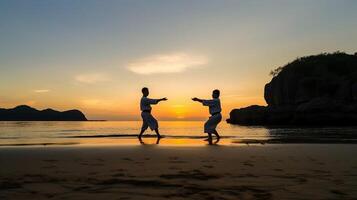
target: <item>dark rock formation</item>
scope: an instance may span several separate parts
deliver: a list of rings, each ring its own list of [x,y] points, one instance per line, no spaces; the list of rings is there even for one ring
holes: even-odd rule
[[[338,52],[331,54],[322,54],[300,58],[290,63],[271,72],[274,77],[264,88],[264,98],[269,106],[252,106],[245,108],[231,110],[230,119],[226,120],[230,123],[253,125],[357,125],[357,57],[353,55]]]
[[[61,112],[50,109],[47,109],[40,111],[31,107],[25,105],[21,105],[11,109],[4,109],[0,108],[0,121],[87,121],[86,117],[85,116],[81,111],[77,110],[72,110]]]

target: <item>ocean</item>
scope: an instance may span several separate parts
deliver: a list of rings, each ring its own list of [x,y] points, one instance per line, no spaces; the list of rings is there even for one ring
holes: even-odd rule
[[[155,134],[148,129],[142,143],[140,143],[136,137],[141,128],[141,121],[98,121],[76,122],[38,122],[22,121],[20,122],[0,122],[0,146],[17,146],[40,145],[104,145],[108,144],[115,145],[155,144],[170,145],[197,145],[207,144],[204,140],[206,136],[203,132],[203,127],[204,121],[159,121],[160,133],[165,137],[158,142],[156,141]],[[277,127],[245,126],[233,125],[223,122],[218,126],[218,131],[222,137],[216,144],[228,145],[251,144],[297,143],[357,143],[357,127],[306,127],[302,128],[294,127]]]

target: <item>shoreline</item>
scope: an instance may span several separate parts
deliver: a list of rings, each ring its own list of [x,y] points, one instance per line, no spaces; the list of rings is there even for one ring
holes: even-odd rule
[[[160,147],[189,147],[194,146],[203,147],[209,145],[207,141],[205,141],[206,137],[202,136],[170,136],[162,138],[158,140],[154,135],[143,136],[142,142],[135,136],[127,137],[129,136],[120,136],[116,137],[108,136],[70,137],[56,138],[44,140],[38,140],[34,139],[30,140],[24,140],[20,142],[13,142],[9,141],[0,143],[0,148],[7,147],[14,147],[49,146],[79,146],[77,147],[86,146],[130,146],[153,145]],[[315,145],[324,144],[357,144],[357,139],[351,138],[352,139],[338,138],[317,138],[313,137],[309,138],[300,137],[292,138],[277,137],[267,138],[244,138],[224,136],[218,140],[214,137],[211,145],[220,146],[263,145],[261,146],[279,144],[285,145],[294,144],[311,144]]]

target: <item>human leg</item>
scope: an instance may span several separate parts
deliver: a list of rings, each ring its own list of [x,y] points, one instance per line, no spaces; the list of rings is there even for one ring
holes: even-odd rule
[[[140,140],[142,136],[145,131],[149,126],[148,125],[145,121],[144,119],[143,122],[141,130],[139,135],[138,136],[138,137]]]
[[[161,138],[162,137],[159,132],[158,128],[155,129],[155,133],[156,133],[158,138]]]
[[[220,138],[220,136],[217,131],[218,130],[214,130],[212,133],[218,138]]]

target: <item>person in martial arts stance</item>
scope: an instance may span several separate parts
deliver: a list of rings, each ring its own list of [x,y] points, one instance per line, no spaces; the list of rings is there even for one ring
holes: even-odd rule
[[[138,137],[141,141],[141,138],[143,134],[148,127],[156,132],[158,138],[159,138],[163,137],[159,134],[158,126],[158,123],[156,119],[152,116],[151,111],[152,110],[151,105],[159,103],[161,101],[165,101],[168,99],[166,98],[156,99],[152,99],[148,98],[149,93],[149,89],[145,87],[143,88],[142,89],[142,93],[143,95],[140,102],[140,108],[142,112],[141,115],[143,122],[140,134],[139,133]]]
[[[204,125],[204,132],[208,134],[208,141],[212,141],[212,134],[214,134],[217,138],[218,141],[220,137],[217,131],[216,130],[217,125],[219,124],[222,119],[221,110],[221,105],[219,97],[220,95],[220,91],[216,89],[212,93],[212,98],[214,99],[207,100],[196,98],[196,97],[191,99],[194,101],[197,101],[202,103],[204,106],[208,106],[209,108],[209,112],[211,115],[207,121]]]

